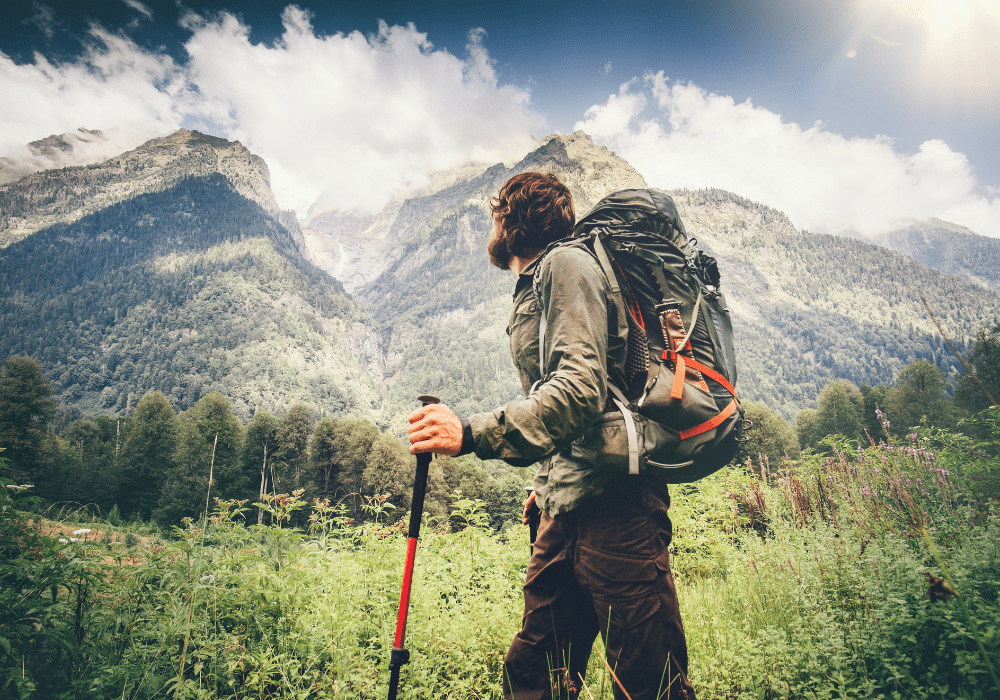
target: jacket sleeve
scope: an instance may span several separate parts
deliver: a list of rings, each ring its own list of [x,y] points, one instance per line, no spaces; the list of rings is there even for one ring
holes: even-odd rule
[[[514,465],[530,465],[563,448],[583,433],[604,410],[607,392],[607,362],[608,324],[607,299],[604,276],[595,260],[584,250],[570,247],[555,249],[542,260],[539,275],[541,302],[546,321],[543,380],[525,399],[509,403],[489,413],[476,414],[469,418],[476,454],[483,459],[502,459]]]

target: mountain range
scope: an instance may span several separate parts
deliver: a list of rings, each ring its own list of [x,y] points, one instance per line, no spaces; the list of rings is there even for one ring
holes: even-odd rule
[[[647,186],[640,172],[581,132],[548,137],[518,163],[472,166],[440,174],[424,189],[397,197],[374,215],[346,214],[315,204],[304,221],[280,209],[271,193],[266,163],[238,143],[183,130],[102,162],[24,174],[0,186],[0,355],[25,354],[41,358],[65,406],[83,414],[127,412],[145,392],[160,389],[182,410],[208,391],[221,390],[244,419],[260,408],[279,413],[302,401],[317,415],[363,415],[398,429],[419,393],[435,393],[462,414],[491,408],[521,393],[507,347],[506,327],[513,276],[490,267],[484,249],[490,226],[488,199],[514,173],[529,170],[553,171],[572,189],[579,216],[613,190]],[[860,384],[890,384],[907,363],[923,357],[954,373],[957,363],[942,342],[919,298],[922,294],[953,340],[966,348],[977,330],[1000,322],[997,268],[1000,242],[934,219],[870,241],[800,231],[780,212],[721,190],[671,191],[688,231],[718,261],[735,323],[741,394],[791,417],[814,404],[822,386],[839,377]]]

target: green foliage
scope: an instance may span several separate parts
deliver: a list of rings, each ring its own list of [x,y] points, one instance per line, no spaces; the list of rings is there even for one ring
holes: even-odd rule
[[[63,500],[93,505],[101,512],[107,513],[123,495],[121,484],[122,472],[119,460],[121,450],[130,432],[130,420],[107,416],[100,416],[92,420],[82,418],[65,427],[60,436],[60,454],[58,474],[59,489],[47,489],[46,497],[53,501]]]
[[[978,333],[975,342],[967,360],[974,370],[975,376],[994,400],[1000,401],[1000,324],[990,329],[981,329]],[[958,406],[971,413],[978,412],[991,406],[990,400],[978,383],[971,376],[961,376],[955,393],[955,401]]]
[[[878,441],[884,439],[888,435],[877,412],[883,412],[888,408],[890,387],[883,385],[870,386],[864,383],[860,388],[863,399],[863,414],[862,418],[867,439]]]
[[[58,404],[53,397],[53,390],[39,362],[32,357],[10,356],[3,361],[3,369],[0,373],[0,448],[5,449],[16,477],[37,482],[39,476],[40,458],[47,426],[55,417]]]
[[[820,394],[818,410],[814,411],[808,409],[800,412],[796,422],[796,430],[799,443],[802,448],[816,448],[825,436],[840,435],[855,440],[863,438],[862,412],[864,408],[864,400],[861,392],[851,382],[837,381],[827,385]]]
[[[196,517],[206,511],[211,488],[218,493],[239,493],[246,489],[246,482],[239,465],[239,456],[243,440],[243,429],[231,410],[229,402],[220,394],[214,392],[204,397],[193,407],[182,414],[179,420],[178,443],[175,468],[166,475],[155,513],[156,520],[165,523],[177,522],[182,517]]]
[[[897,436],[903,435],[913,427],[919,425],[932,425],[942,427],[953,427],[955,422],[951,405],[946,395],[946,378],[943,371],[926,360],[917,360],[906,367],[901,373],[897,382],[890,391],[886,413],[889,417]]]
[[[241,471],[248,486],[246,493],[248,498],[255,496],[261,501],[265,493],[276,493],[274,485],[274,462],[279,442],[278,437],[280,426],[279,420],[266,411],[258,411],[247,427],[244,438],[240,459]],[[261,525],[263,511],[259,509],[257,523]]]
[[[350,494],[362,492],[365,462],[380,434],[376,425],[369,420],[350,417],[341,419],[323,419],[318,426],[312,440],[312,463],[316,472],[314,478],[316,482],[323,485],[320,495]]]
[[[797,458],[799,454],[799,441],[795,430],[779,415],[762,404],[747,402],[744,406],[744,418],[752,422],[753,426],[743,437],[747,440],[741,446],[735,462],[742,463],[749,459],[759,463],[766,459],[776,465],[786,458]]]
[[[119,467],[121,491],[118,501],[125,513],[148,519],[157,505],[167,476],[176,470],[175,455],[180,427],[177,417],[166,396],[157,391],[146,395],[139,402],[131,418],[128,438],[124,442]]]
[[[97,674],[87,655],[88,623],[95,615],[95,589],[99,591],[103,581],[97,566],[88,561],[84,546],[40,534],[17,511],[17,498],[24,491],[5,479],[0,479],[0,573],[0,695],[6,698],[49,698],[68,691],[78,697],[83,697],[89,685],[96,680]],[[0,455],[0,465],[6,460]]]
[[[313,430],[313,419],[307,406],[299,403],[291,407],[281,419],[277,437],[277,443],[274,458],[276,467],[274,489],[281,490],[297,489],[303,481],[308,459],[307,447]]]
[[[374,442],[365,460],[365,466],[362,473],[362,487],[359,492],[365,496],[382,496],[406,510],[409,509],[412,490],[415,461],[399,439],[392,435],[386,433],[380,435]]]
[[[894,698],[991,700],[1000,689],[993,678],[1000,649],[1000,516],[993,505],[970,498],[977,458],[965,436],[922,427],[916,439],[810,457],[750,473],[735,469],[672,490],[672,566],[683,609],[693,681],[700,696],[737,699]],[[369,698],[385,696],[406,538],[401,526],[388,526],[399,508],[384,496],[365,498],[368,521],[358,524],[330,500],[313,502],[308,539],[287,526],[292,512],[303,505],[299,494],[279,494],[266,504],[275,510],[275,526],[244,527],[245,502],[219,499],[208,521],[185,524],[166,545],[111,542],[111,552],[120,564],[104,568],[91,541],[38,546],[39,536],[11,508],[0,515],[0,576],[20,576],[17,586],[0,585],[0,601],[31,606],[42,627],[14,624],[26,612],[0,610],[0,666],[4,697],[121,698]],[[400,679],[404,696],[417,698],[464,697],[500,698],[500,670],[504,652],[520,623],[527,545],[523,529],[489,530],[483,499],[461,492],[453,494],[449,513],[464,526],[457,533],[425,526],[419,547],[406,643],[413,657]],[[587,672],[585,697],[611,700],[613,683],[595,654]],[[452,465],[472,485],[477,467],[456,459]],[[47,585],[59,581],[54,597]]]

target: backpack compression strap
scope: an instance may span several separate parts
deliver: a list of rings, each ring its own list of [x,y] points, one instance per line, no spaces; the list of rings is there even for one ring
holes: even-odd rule
[[[677,351],[674,355],[675,365],[674,382],[672,386],[671,397],[677,399],[682,398],[684,387],[684,379],[686,372],[686,367],[689,366],[723,386],[733,397],[729,404],[717,415],[711,419],[689,429],[680,432],[679,435],[682,440],[699,435],[715,428],[727,419],[737,409],[737,397],[735,389],[727,379],[713,369],[691,358],[687,358],[679,353],[687,341],[678,346]],[[661,358],[665,360],[671,359],[671,352],[664,350]]]

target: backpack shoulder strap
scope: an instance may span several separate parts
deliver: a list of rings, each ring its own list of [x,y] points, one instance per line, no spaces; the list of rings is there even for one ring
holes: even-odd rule
[[[622,338],[627,340],[628,328],[625,303],[621,289],[606,251],[601,241],[599,233],[595,232],[592,236],[595,254],[608,281],[610,292],[616,306],[617,331]],[[629,475],[639,475],[639,459],[638,436],[634,418],[628,400],[620,389],[608,379],[607,386],[611,399],[622,414],[625,424],[629,458]],[[539,368],[541,377],[531,388],[532,392],[545,378],[545,339],[547,322],[544,307],[539,322]],[[534,279],[534,292],[541,306],[541,298],[538,288],[538,275],[539,265],[536,269]],[[552,245],[543,254],[548,253]]]
[[[608,283],[611,296],[616,308],[616,334],[627,343],[629,331],[625,301],[619,284],[607,252],[602,243],[599,230],[595,230],[590,237],[594,246],[594,254],[600,264]],[[539,281],[541,266],[541,259],[557,246],[566,245],[581,244],[583,239],[575,238],[557,241],[547,247],[539,257],[539,263],[535,269],[533,279],[533,293],[541,307],[541,295],[539,287]],[[540,373],[544,378],[545,372],[544,365],[545,347],[546,316],[543,309],[539,326],[539,363]]]

